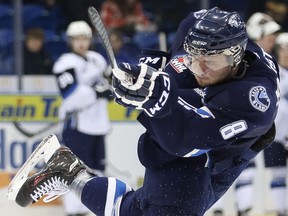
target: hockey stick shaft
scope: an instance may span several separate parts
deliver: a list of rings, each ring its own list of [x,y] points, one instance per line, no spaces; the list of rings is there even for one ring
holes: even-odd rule
[[[90,20],[92,24],[96,30],[107,53],[112,69],[113,73],[114,76],[120,80],[125,82],[128,83],[132,84],[132,77],[127,74],[124,72],[118,69],[117,63],[115,57],[109,38],[106,30],[104,26],[100,16],[97,10],[93,7],[89,7],[88,9],[88,13]]]
[[[41,129],[35,132],[30,132],[23,128],[19,122],[17,122],[13,121],[12,123],[19,132],[25,136],[30,138],[47,131],[51,129],[61,123],[62,121],[52,123],[48,125],[48,126]]]
[[[88,11],[89,17],[98,34],[105,49],[107,53],[112,69],[117,68],[117,64],[116,62],[114,53],[106,30],[104,26],[100,16],[96,9],[93,7],[89,7]]]
[[[65,118],[63,119],[61,119],[57,122],[52,123],[47,126],[43,128],[38,130],[39,131],[32,132],[28,131],[22,127],[20,123],[18,122],[13,121],[12,123],[18,131],[24,135],[25,136],[30,138],[48,131],[54,127],[60,125],[58,124],[64,123],[67,119]],[[95,105],[100,101],[96,100],[97,101],[86,106],[75,111],[75,113],[79,113],[89,108],[94,105]]]

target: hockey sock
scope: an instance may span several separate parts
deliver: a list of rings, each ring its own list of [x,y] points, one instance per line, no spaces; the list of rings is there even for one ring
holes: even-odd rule
[[[213,209],[213,215],[216,216],[224,215],[224,198],[222,197],[210,208]]]
[[[253,201],[253,195],[254,191],[253,184],[246,184],[248,185],[243,185],[237,188],[235,193],[237,202],[237,208],[239,212],[244,212],[249,209],[251,209],[251,208]]]
[[[271,167],[271,174],[272,176],[270,185],[271,193],[275,205],[275,209],[276,209],[278,215],[286,215],[287,207],[287,197],[286,178],[287,170],[286,166],[281,166],[277,167]]]
[[[271,182],[271,191],[277,213],[280,214],[285,215],[287,208],[286,204],[287,200],[286,183],[286,179],[284,178],[280,178],[276,179],[272,179],[274,180]]]
[[[84,173],[79,175],[74,181],[71,186],[71,188],[81,199],[82,203],[94,213],[99,216],[106,215],[112,215],[112,211],[117,211],[120,209],[115,209],[116,204],[118,205],[123,195],[128,192],[132,190],[130,186],[119,180],[115,178],[109,177],[92,177]]]
[[[254,192],[253,178],[255,170],[254,166],[249,168],[245,169],[242,174],[241,174],[237,180],[235,193],[237,205],[237,210],[240,212],[245,212],[250,209],[251,209],[254,198],[253,196]]]
[[[76,194],[75,194],[71,191],[63,196],[62,199],[63,209],[66,214],[64,215],[73,215],[75,216],[79,214],[80,215],[84,214],[89,212],[88,208],[85,206],[77,196]]]

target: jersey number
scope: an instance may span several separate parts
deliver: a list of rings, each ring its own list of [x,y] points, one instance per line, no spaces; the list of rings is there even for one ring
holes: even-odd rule
[[[74,79],[72,74],[67,72],[65,72],[58,77],[59,86],[61,89],[65,89],[68,85],[70,85],[74,83]]]
[[[221,128],[220,127],[220,132],[224,140],[226,140],[233,137],[234,136],[246,130],[247,130],[247,125],[245,121],[243,120],[239,120],[241,121],[234,122],[230,124],[226,125]]]

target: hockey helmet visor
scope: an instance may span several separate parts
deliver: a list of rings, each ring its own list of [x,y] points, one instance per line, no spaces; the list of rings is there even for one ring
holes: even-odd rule
[[[195,75],[200,77],[205,74],[203,73],[208,70],[211,71],[216,71],[224,68],[229,66],[233,66],[233,57],[231,56],[226,55],[222,54],[218,54],[211,56],[196,55],[192,55],[186,54],[183,58],[185,66]]]

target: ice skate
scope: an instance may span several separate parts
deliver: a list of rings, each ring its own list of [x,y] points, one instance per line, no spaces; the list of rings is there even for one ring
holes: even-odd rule
[[[85,169],[87,167],[66,147],[61,147],[55,135],[50,135],[41,142],[36,150],[35,150],[22,167],[9,185],[7,195],[9,200],[15,200],[18,205],[25,207],[35,202],[45,195],[44,202],[49,202],[66,193],[69,192],[69,186],[80,171]],[[48,163],[37,173],[29,177],[28,176],[29,173],[42,158]]]

